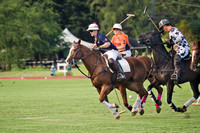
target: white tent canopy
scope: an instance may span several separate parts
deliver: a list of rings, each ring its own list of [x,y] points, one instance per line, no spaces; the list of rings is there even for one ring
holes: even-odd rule
[[[80,39],[78,38],[71,33],[66,27],[64,31],[63,30],[64,37],[63,37],[65,42],[67,42],[74,43],[72,42],[77,41]],[[81,44],[82,44],[88,47],[88,48],[92,48],[92,43],[81,40]]]

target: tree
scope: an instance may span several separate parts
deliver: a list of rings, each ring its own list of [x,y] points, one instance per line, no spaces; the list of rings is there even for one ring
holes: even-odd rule
[[[1,66],[9,66],[10,70],[12,63],[16,63],[20,68],[22,63],[22,59],[29,59],[29,58],[33,59],[34,55],[40,55],[39,57],[46,54],[49,54],[50,50],[55,47],[61,42],[60,37],[62,34],[61,29],[58,23],[57,24],[57,19],[59,19],[59,14],[55,13],[51,5],[48,1],[42,3],[40,2],[32,2],[21,0],[16,1],[14,0],[3,0],[0,4],[0,11],[1,13],[0,17],[1,21],[0,22],[0,50],[6,52],[1,52],[0,55],[1,61],[0,59]]]

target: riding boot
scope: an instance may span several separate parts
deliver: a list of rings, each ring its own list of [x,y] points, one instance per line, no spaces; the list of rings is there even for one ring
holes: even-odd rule
[[[111,58],[107,61],[109,62],[109,67],[110,65],[111,69],[115,69],[113,70],[117,72],[117,80],[122,81],[120,80],[126,79],[126,77],[123,71],[123,69],[122,69],[117,61],[113,61],[115,60]]]
[[[181,61],[183,60],[181,58],[177,53],[174,58],[174,68],[175,66],[174,72],[171,76],[171,80],[176,81],[176,85],[178,81],[179,80],[182,69],[181,68],[181,63],[182,65]]]

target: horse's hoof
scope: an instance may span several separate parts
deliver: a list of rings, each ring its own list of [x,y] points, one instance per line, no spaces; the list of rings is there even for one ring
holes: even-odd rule
[[[120,116],[115,116],[115,119],[119,120],[120,118]]]
[[[183,113],[187,111],[187,110],[188,109],[179,107],[177,112],[179,112]]]
[[[161,108],[160,107],[156,107],[157,114],[158,113],[162,112],[161,111]]]
[[[156,103],[159,107],[160,106],[162,105],[162,101],[161,100],[157,100]]]
[[[135,111],[131,112],[133,117],[134,116],[137,114],[137,111]]]
[[[141,116],[142,115],[144,114],[144,109],[143,109],[139,112]]]

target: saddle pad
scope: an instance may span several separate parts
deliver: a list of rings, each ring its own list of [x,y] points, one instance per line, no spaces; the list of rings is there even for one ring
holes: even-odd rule
[[[131,72],[130,66],[128,62],[126,62],[128,61],[123,58],[122,58],[119,60],[118,61],[122,68],[124,72]]]

